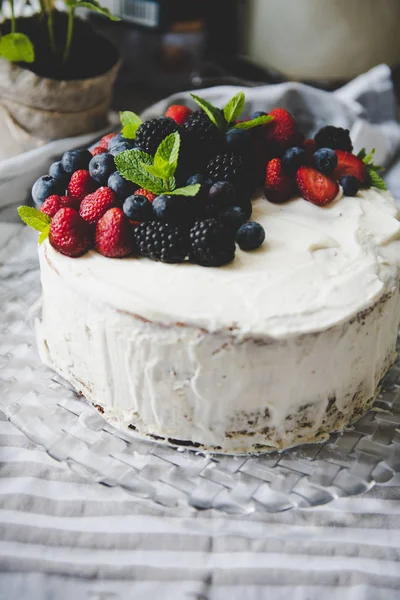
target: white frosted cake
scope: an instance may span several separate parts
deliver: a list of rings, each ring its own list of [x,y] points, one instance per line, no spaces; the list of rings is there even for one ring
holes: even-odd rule
[[[256,452],[322,440],[359,417],[372,404],[381,379],[393,362],[400,314],[399,291],[400,235],[399,212],[390,193],[370,188],[353,197],[340,197],[324,210],[298,197],[280,206],[259,198],[253,204],[253,218],[264,226],[267,243],[252,253],[238,251],[233,264],[209,269],[187,263],[168,265],[145,259],[110,260],[93,251],[75,260],[62,255],[45,242],[39,250],[43,291],[43,318],[37,334],[42,360],[66,378],[115,425],[174,443],[185,442],[209,450],[228,452]]]

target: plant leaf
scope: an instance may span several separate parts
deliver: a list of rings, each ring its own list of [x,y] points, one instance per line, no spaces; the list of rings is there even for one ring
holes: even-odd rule
[[[87,0],[83,1],[77,0],[65,0],[66,5],[73,9],[80,8],[86,8],[107,17],[113,21],[118,21],[122,20],[118,17],[113,15],[108,8],[102,7],[100,3],[96,0]]]
[[[367,154],[366,155],[366,150],[367,149],[363,148],[358,152],[357,156],[360,160],[364,161],[364,157],[365,158]]]
[[[373,169],[368,169],[369,177],[370,177],[371,185],[381,190],[387,190],[387,187],[385,182],[384,181],[377,172]]]
[[[118,172],[126,179],[135,183],[141,187],[146,189],[156,194],[161,194],[164,190],[164,182],[159,178],[152,175],[144,170],[143,165],[152,165],[152,157],[146,153],[136,149],[135,149],[122,152],[114,157],[115,162]]]
[[[236,124],[233,129],[236,129],[247,130],[267,123],[273,120],[274,118],[273,116],[269,115],[263,115],[249,121],[245,121],[241,123]]]
[[[0,38],[0,56],[11,62],[21,62],[32,63],[35,58],[34,46],[27,35],[20,33],[9,33]]]
[[[176,186],[176,183],[175,178],[176,177],[173,176],[169,177],[167,183],[169,192],[167,193],[171,193],[171,190],[174,190]]]
[[[191,196],[195,196],[198,192],[200,188],[200,184],[193,184],[180,188],[178,188],[172,191],[169,191],[168,194],[173,195]]]
[[[152,176],[157,178],[166,179],[165,174],[165,169],[160,167],[156,165],[147,165],[143,163],[141,163],[142,167],[146,172]]]
[[[236,120],[240,115],[243,110],[245,103],[245,95],[243,91],[240,91],[228,101],[223,110],[225,120],[228,124],[231,122]]]
[[[47,238],[48,238],[50,230],[50,225],[48,225],[40,234],[38,240],[40,246]]]
[[[178,132],[173,132],[164,139],[159,145],[154,157],[154,165],[165,171],[165,178],[172,176],[177,168],[180,148],[180,136]]]
[[[25,224],[34,229],[42,233],[51,223],[51,218],[47,215],[32,207],[26,206],[21,206],[17,209],[20,217]]]
[[[211,122],[218,128],[223,131],[226,129],[226,124],[223,119],[220,110],[204,99],[199,97],[192,93],[191,96],[194,100],[203,110],[207,115]]]
[[[138,115],[131,111],[121,111],[120,116],[121,122],[123,126],[122,133],[123,136],[128,139],[135,139],[137,130],[142,123],[142,121]]]
[[[375,148],[373,148],[369,153],[364,156],[362,160],[363,160],[364,164],[368,165],[372,164],[373,156],[375,152]],[[366,152],[364,148],[364,152]]]

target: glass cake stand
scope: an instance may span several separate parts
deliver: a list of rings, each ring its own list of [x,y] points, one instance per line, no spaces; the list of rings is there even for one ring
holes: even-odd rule
[[[199,509],[213,508],[231,514],[243,514],[259,511],[275,512],[301,507],[310,507],[328,503],[338,497],[355,495],[391,480],[400,470],[400,360],[395,364],[383,381],[381,392],[372,409],[351,428],[321,444],[306,445],[281,453],[275,452],[254,456],[228,456],[205,454],[180,447],[174,448],[138,438],[132,433],[119,430],[113,427],[63,380],[41,364],[36,349],[32,316],[40,294],[39,270],[36,255],[36,235],[21,227],[19,234],[12,239],[10,257],[0,265],[0,407],[9,419],[35,443],[43,446],[51,457],[64,462],[90,479],[111,486],[120,486],[141,497],[170,507],[186,505]]]

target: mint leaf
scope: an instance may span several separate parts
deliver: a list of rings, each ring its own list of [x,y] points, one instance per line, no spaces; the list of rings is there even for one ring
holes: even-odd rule
[[[145,163],[141,163],[144,170],[145,171],[152,176],[158,178],[162,179],[166,179],[165,175],[165,171],[164,167],[162,167],[155,165],[146,165]]]
[[[168,186],[168,190],[170,190],[168,193],[171,193],[171,190],[173,190],[176,188],[176,183],[175,178],[176,177],[173,176],[169,177],[167,182]]]
[[[40,234],[38,240],[40,246],[45,240],[46,240],[49,235],[50,229],[50,225],[48,225]]]
[[[364,161],[364,157],[365,158],[367,154],[366,155],[366,150],[367,149],[363,148],[358,152],[357,156],[360,160]]]
[[[32,43],[27,35],[20,33],[10,33],[0,37],[0,56],[11,62],[23,62],[30,63],[34,62],[35,56],[34,48]]]
[[[265,124],[273,120],[274,118],[273,116],[269,115],[263,115],[249,121],[245,121],[240,123],[238,123],[234,126],[234,130],[235,129],[247,130],[257,126]]]
[[[384,181],[376,171],[376,170],[372,169],[368,169],[369,177],[370,177],[371,185],[381,190],[387,190],[387,187]]]
[[[194,184],[179,188],[178,188],[172,191],[168,191],[168,194],[171,195],[193,196],[197,194],[200,189],[200,184]]]
[[[215,126],[223,131],[226,129],[226,124],[223,119],[220,110],[204,99],[197,96],[193,94],[190,95],[194,100],[203,110],[207,115],[210,120]]]
[[[108,8],[102,7],[100,3],[96,0],[78,1],[80,0],[65,0],[65,4],[71,8],[75,9],[78,8],[86,8],[107,17],[113,21],[119,21],[122,20],[118,17],[113,15]]]
[[[17,209],[20,217],[25,224],[34,229],[42,233],[51,223],[51,218],[47,215],[34,208],[27,206],[21,206]]]
[[[369,153],[364,156],[362,160],[363,160],[364,164],[368,165],[372,164],[372,162],[373,156],[375,152],[375,148],[373,148]],[[364,151],[365,153],[365,149],[363,149]]]
[[[231,122],[236,120],[240,115],[243,110],[245,103],[245,95],[243,91],[240,91],[228,101],[223,110],[225,120],[228,124]]]
[[[148,165],[152,164],[152,157],[146,153],[139,150],[134,149],[125,151],[115,156],[114,158],[117,169],[121,176],[128,180],[133,182],[142,187],[156,194],[161,194],[164,190],[164,183],[162,179],[152,175],[143,169],[143,164]]]
[[[129,111],[121,111],[120,116],[121,122],[123,126],[122,133],[123,137],[130,139],[135,139],[137,130],[142,123],[142,121],[138,115],[133,112]]]
[[[175,173],[178,163],[180,147],[180,136],[178,132],[174,132],[169,135],[162,141],[158,147],[154,157],[154,166],[158,167],[163,170],[165,174],[164,177],[166,179],[170,177]]]

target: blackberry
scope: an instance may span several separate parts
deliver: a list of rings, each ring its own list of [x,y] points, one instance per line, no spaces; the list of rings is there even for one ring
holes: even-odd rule
[[[325,126],[318,131],[314,138],[319,148],[323,148],[340,149],[352,153],[353,147],[348,129],[332,126]]]
[[[212,123],[203,110],[198,110],[190,114],[184,125],[185,130],[189,133],[189,137],[194,164],[201,170],[207,163],[210,158],[217,153],[224,151],[226,142],[224,134]]]
[[[194,223],[189,232],[189,238],[190,244],[189,257],[192,262],[200,265],[209,267],[214,266],[221,266],[230,262],[234,259],[235,252],[234,231],[214,218],[208,218]]]
[[[206,177],[210,179],[213,183],[219,181],[227,181],[232,184],[236,188],[240,188],[243,183],[245,169],[244,168],[244,162],[241,155],[233,153],[222,153],[224,154],[219,154],[209,161],[206,168]]]
[[[157,221],[150,221],[139,224],[134,230],[134,237],[135,245],[140,255],[147,257],[153,260],[171,263],[183,262],[188,254],[188,241],[185,232],[180,228],[170,224]]]
[[[136,132],[135,145],[140,147],[145,152],[149,154],[154,155],[159,145],[167,136],[176,131],[179,131],[181,128],[174,120],[168,117],[163,117],[159,118],[153,118],[141,124]]]

